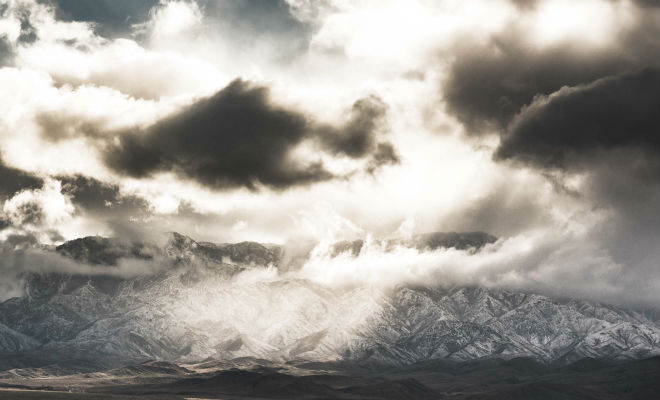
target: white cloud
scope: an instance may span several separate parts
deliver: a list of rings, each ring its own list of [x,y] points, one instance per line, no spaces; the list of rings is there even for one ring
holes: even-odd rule
[[[10,43],[15,43],[20,35],[21,29],[20,25],[20,21],[17,16],[12,13],[5,18],[0,20],[0,38],[5,37]]]
[[[384,288],[410,284],[448,287],[474,285],[544,293],[556,296],[575,296],[603,301],[619,302],[624,298],[644,303],[650,302],[649,295],[642,293],[632,296],[617,282],[623,267],[613,261],[608,252],[589,240],[588,235],[555,229],[552,233],[540,230],[500,240],[475,253],[469,250],[445,249],[422,251],[400,246],[390,250],[384,243],[368,238],[359,255],[355,256],[349,252],[334,256],[329,245],[319,245],[299,272],[300,276],[325,285],[345,287],[366,286]]]
[[[49,73],[58,82],[76,85],[87,84],[110,87],[137,98],[156,99],[167,96],[196,96],[209,94],[221,87],[228,80],[214,66],[204,61],[169,51],[160,52],[146,49],[135,42],[127,39],[117,39],[110,42],[92,43],[86,44],[87,49],[81,49],[59,42],[39,41],[33,45],[20,48],[17,52],[15,65]]]
[[[58,87],[47,73],[27,68],[1,68],[0,73],[0,86],[12,96],[0,96],[0,149],[4,162],[15,167],[41,174],[84,174],[107,179],[109,175],[93,144],[93,140],[79,132],[86,123],[101,131],[105,129],[112,130],[137,125],[146,126],[187,102],[176,99],[158,101],[137,100],[111,88],[85,85],[74,88],[67,85]],[[41,119],[45,115],[53,120],[54,125],[43,125]],[[61,128],[66,131],[63,135],[48,131]],[[51,140],[46,137],[58,135],[60,140]],[[71,133],[71,137],[67,137],[66,132]]]
[[[375,247],[356,260],[349,257],[330,260],[318,254],[305,268],[305,273],[326,282],[417,281],[428,280],[561,289],[580,292],[590,279],[595,281],[587,295],[600,291],[613,299],[626,286],[615,284],[620,266],[590,237],[611,216],[597,211],[586,190],[590,176],[561,176],[571,195],[552,186],[552,179],[530,170],[492,161],[492,151],[499,143],[493,138],[466,140],[458,123],[442,111],[441,84],[456,45],[465,37],[480,43],[513,26],[526,31],[530,45],[551,47],[566,41],[585,47],[604,46],[634,19],[632,2],[545,0],[524,13],[509,1],[341,0],[288,0],[297,18],[311,26],[309,49],[304,47],[289,60],[281,60],[280,44],[270,37],[248,47],[236,36],[220,34],[194,1],[162,1],[151,13],[148,21],[137,27],[134,39],[107,39],[96,35],[90,23],[57,21],[53,8],[35,1],[12,1],[0,23],[0,35],[8,40],[15,55],[12,66],[0,69],[0,151],[3,163],[43,176],[81,174],[120,184],[122,193],[145,197],[158,217],[144,223],[165,230],[186,230],[201,240],[254,240],[283,243],[313,239],[326,242],[361,236],[411,235],[425,231],[483,229],[510,237],[473,258],[455,250],[421,254],[407,248],[384,254]],[[327,123],[345,120],[345,110],[357,99],[374,93],[388,104],[388,137],[400,154],[403,163],[377,172],[282,192],[238,190],[218,192],[166,173],[143,179],[120,178],[104,166],[94,137],[75,134],[89,122],[103,133],[132,126],[146,126],[202,96],[210,95],[238,76],[271,86],[274,101],[302,110]],[[44,188],[20,193],[3,204],[3,212],[18,222],[23,204],[40,204],[46,221],[29,229],[58,229],[67,239],[86,234],[113,232],[103,224],[73,214],[70,201],[61,194],[57,181],[49,179]],[[46,138],[38,117],[45,114],[62,119],[66,132],[56,140]],[[26,12],[38,38],[34,43],[19,43],[21,12]],[[347,159],[324,160],[335,170],[346,170]],[[301,146],[295,150],[317,160],[310,147]],[[484,211],[482,202],[491,202],[493,209]]]
[[[185,35],[201,25],[203,19],[203,15],[197,3],[190,1],[161,1],[161,3],[152,10],[150,19],[137,28],[146,31],[152,41],[156,43],[171,40],[178,40],[181,35]]]
[[[69,199],[61,193],[61,183],[47,177],[42,188],[38,189],[21,191],[3,203],[2,214],[14,226],[14,231],[31,233],[36,231],[39,235],[38,239],[44,243],[53,242],[48,232],[56,232],[73,219],[74,208]],[[3,232],[3,236],[12,233],[11,231]]]
[[[608,45],[621,28],[625,28],[634,21],[633,15],[634,7],[631,3],[624,1],[614,1],[608,2],[596,0],[586,0],[578,2],[567,0],[546,0],[537,5],[527,23],[532,37],[540,44],[546,46],[555,45],[560,42],[569,40],[578,44],[582,43],[593,46]]]

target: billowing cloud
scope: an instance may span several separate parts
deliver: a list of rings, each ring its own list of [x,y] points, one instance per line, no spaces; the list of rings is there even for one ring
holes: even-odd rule
[[[40,243],[52,243],[64,240],[59,231],[72,221],[74,209],[68,197],[62,194],[60,182],[51,178],[46,178],[43,182],[43,186],[38,188],[21,190],[11,197],[5,200],[0,211],[0,218],[2,229],[0,229],[0,238],[5,239],[12,236],[34,236]]]
[[[649,304],[653,301],[647,290],[628,297],[618,281],[622,268],[602,249],[578,232],[557,230],[550,236],[540,232],[500,240],[493,244],[488,244],[479,252],[442,248],[434,250],[420,250],[403,246],[388,248],[376,241],[367,241],[358,254],[354,254],[350,251],[337,255],[332,254],[331,248],[319,246],[313,250],[310,258],[296,274],[326,285],[347,287],[362,286],[392,287],[402,284],[424,285],[447,287],[475,285],[545,293],[558,296],[570,294],[602,301],[619,302],[626,297],[636,304]],[[658,287],[646,287],[651,292]],[[565,245],[572,240],[575,245]]]

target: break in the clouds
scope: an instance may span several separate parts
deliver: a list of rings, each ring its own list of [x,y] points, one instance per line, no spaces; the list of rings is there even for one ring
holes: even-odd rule
[[[102,36],[109,37],[126,35],[130,35],[132,26],[145,22],[149,17],[150,11],[159,4],[157,0],[147,0],[139,1],[121,0],[117,1],[109,0],[94,1],[86,0],[48,0],[44,2],[53,8],[58,19],[65,21],[82,21],[92,23],[95,31]]]
[[[434,231],[487,231],[501,239],[485,256],[464,260],[462,255],[438,253],[382,255],[376,250],[338,266],[322,258],[313,258],[303,271],[319,281],[451,282],[503,286],[630,303],[651,303],[650,297],[641,293],[660,289],[657,267],[660,256],[659,57],[660,9],[656,2],[621,0],[504,0],[268,1],[135,1],[1,0],[0,7],[0,231],[6,253],[26,245],[53,244],[87,235],[118,236],[135,240],[167,231],[179,231],[197,239],[219,242],[254,240],[310,250],[315,243],[366,237],[392,237]],[[462,264],[473,265],[472,274],[456,270]],[[421,275],[405,273],[414,265],[420,265]]]

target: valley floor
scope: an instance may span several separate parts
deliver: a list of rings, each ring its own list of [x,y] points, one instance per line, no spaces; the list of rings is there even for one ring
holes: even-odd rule
[[[133,396],[105,394],[95,394],[85,393],[63,392],[52,391],[32,390],[4,389],[0,388],[0,399],[7,400],[85,400],[89,399],[110,400],[169,400],[185,399],[186,400],[201,400],[203,399],[179,396],[147,395],[137,395]]]
[[[660,398],[660,356],[647,359],[623,363],[614,363],[587,359],[562,367],[547,367],[530,359],[496,360],[485,360],[462,363],[434,360],[397,368],[296,363],[261,365],[255,360],[243,360],[235,362],[214,362],[181,366],[162,362],[151,362],[99,372],[77,374],[62,376],[37,376],[39,371],[31,370],[32,376],[0,379],[0,398],[9,400],[52,399],[150,400],[247,399],[499,399],[651,399]]]

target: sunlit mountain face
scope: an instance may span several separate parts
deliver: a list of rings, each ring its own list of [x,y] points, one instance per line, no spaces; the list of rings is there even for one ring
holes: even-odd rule
[[[0,398],[285,398],[325,399],[546,398],[655,398],[660,396],[660,304],[660,5],[650,0],[341,1],[337,0],[142,0],[138,1],[0,0]]]

